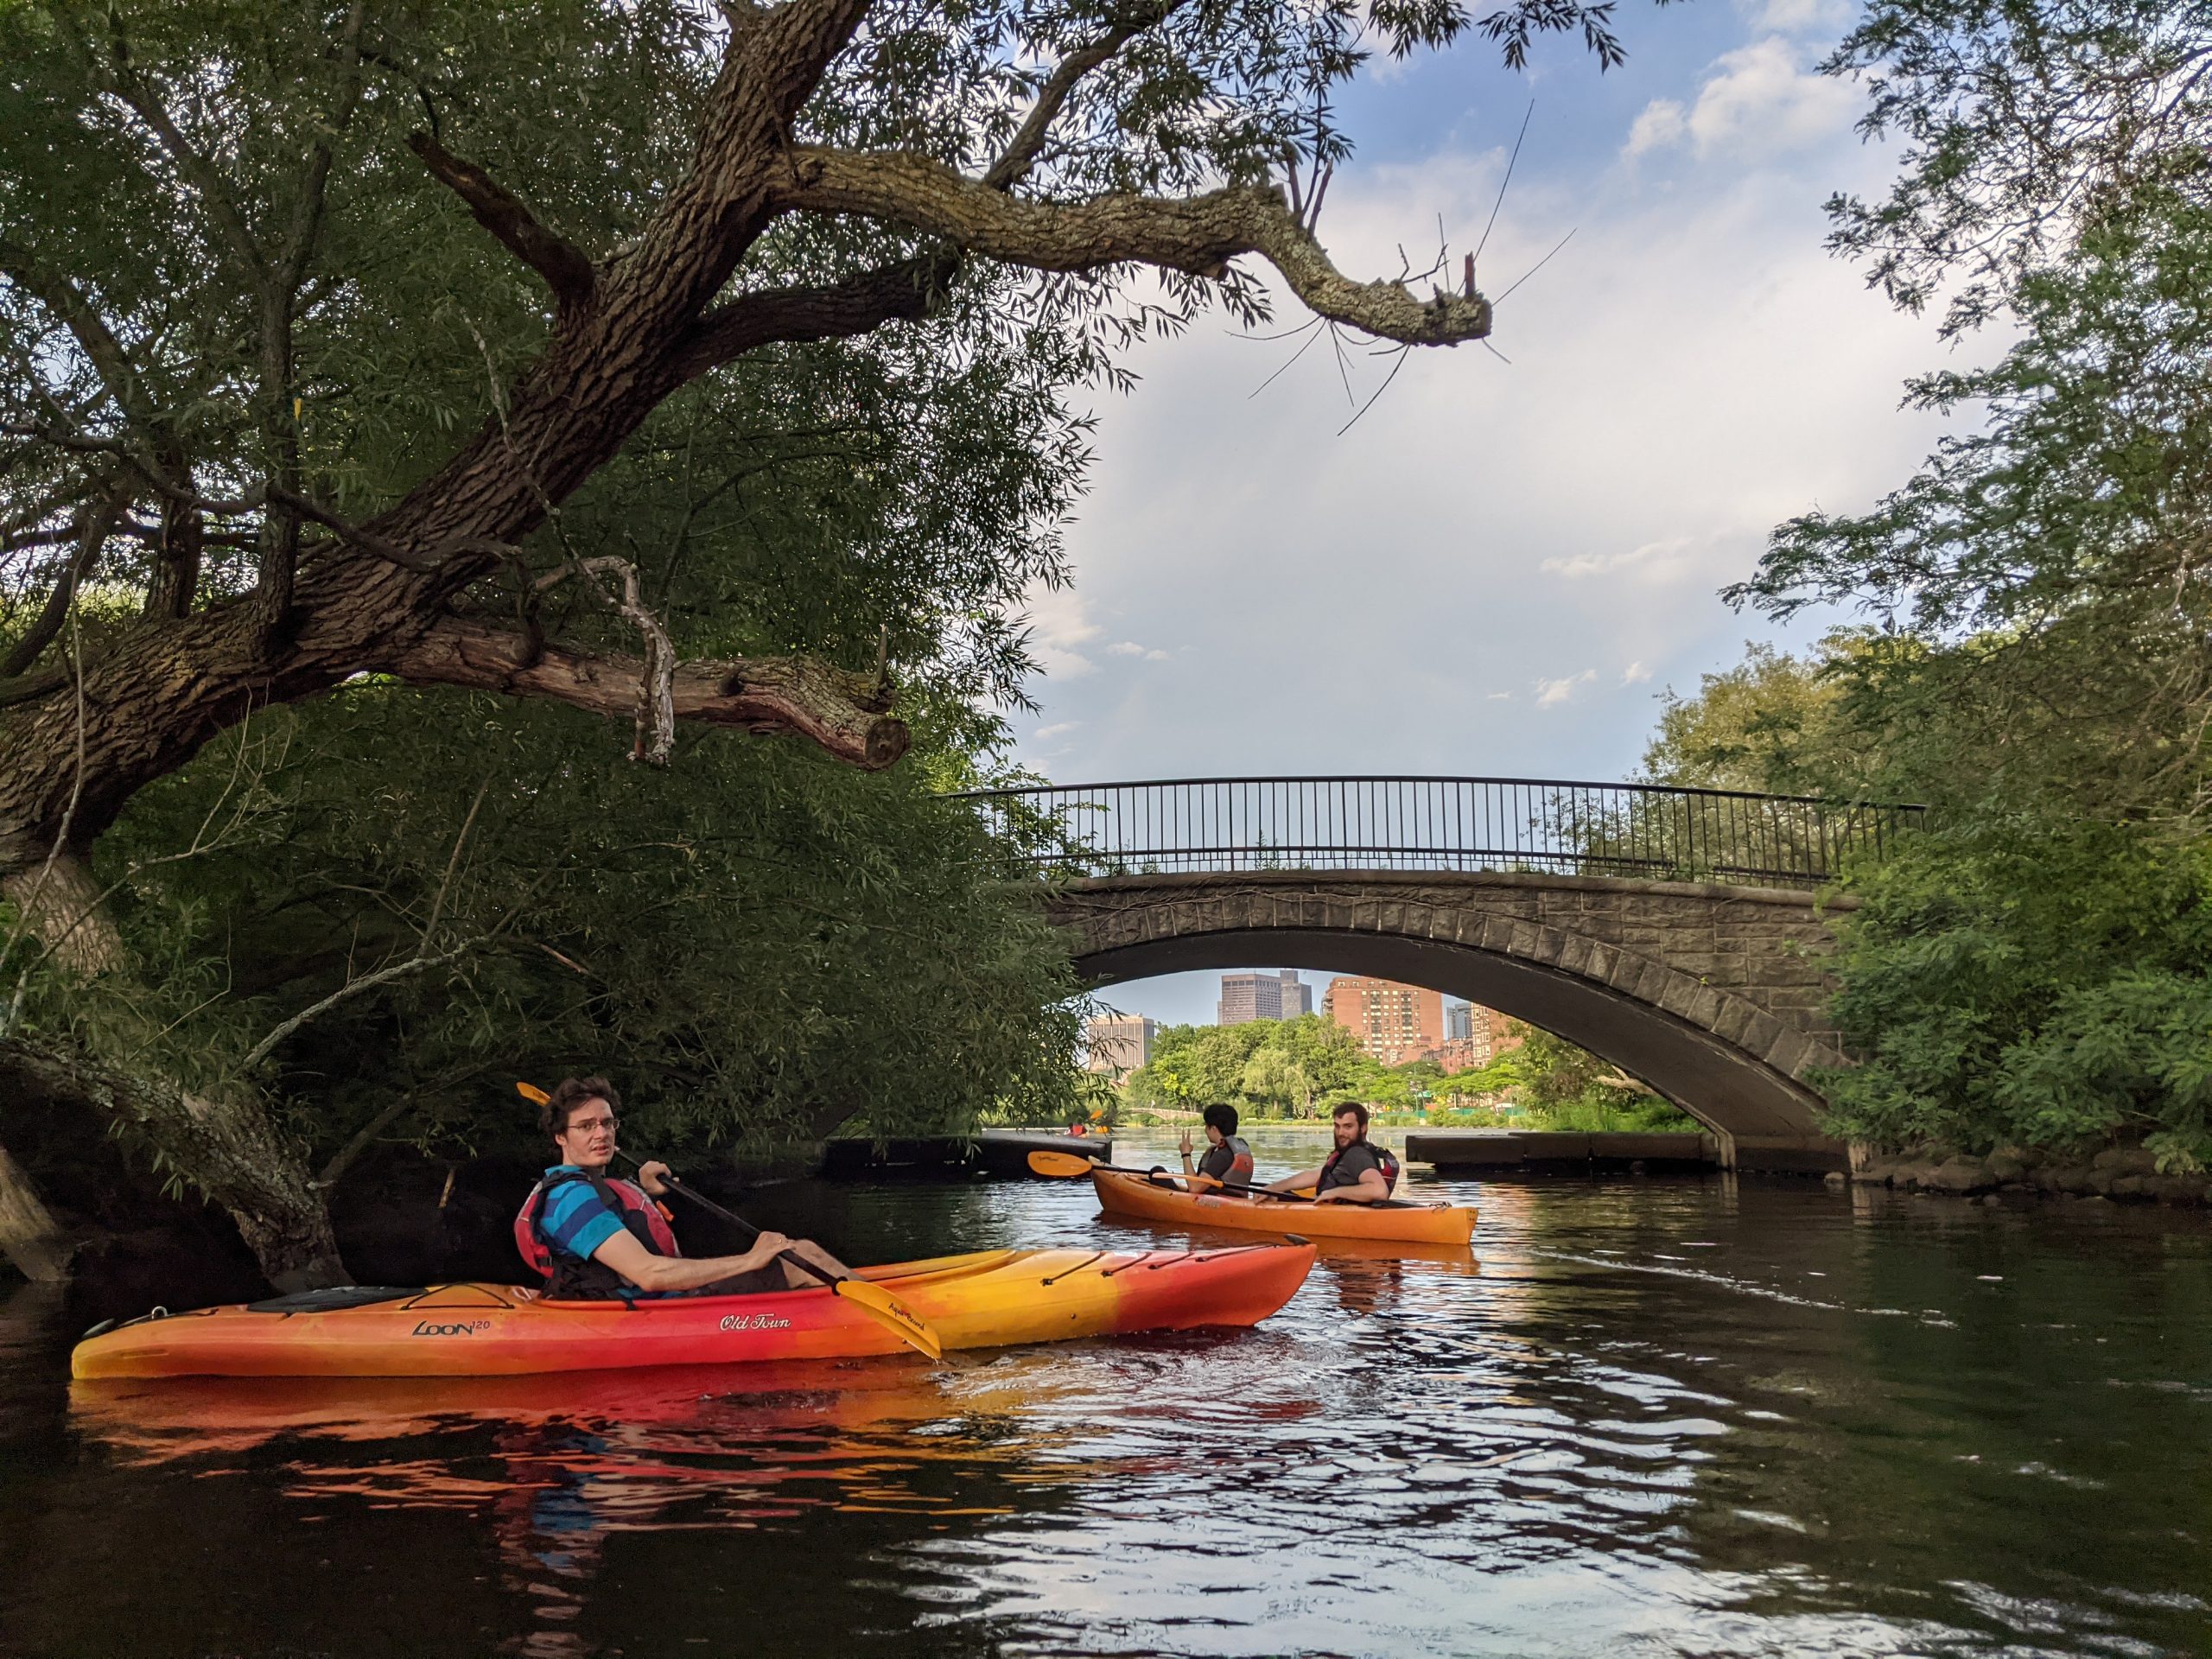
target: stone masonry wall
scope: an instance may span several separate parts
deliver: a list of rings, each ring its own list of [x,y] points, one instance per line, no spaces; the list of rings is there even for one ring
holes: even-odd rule
[[[1053,918],[1082,932],[1081,955],[1197,933],[1273,929],[1387,933],[1501,953],[1580,976],[1670,1014],[1743,1050],[1802,1084],[1814,1069],[1843,1064],[1844,1054],[1821,1009],[1831,988],[1820,960],[1834,942],[1811,894],[1705,884],[1526,874],[1266,871],[1119,876],[1068,885],[1048,901]]]

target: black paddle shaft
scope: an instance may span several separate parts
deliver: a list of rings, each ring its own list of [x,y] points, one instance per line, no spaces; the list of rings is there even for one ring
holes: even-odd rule
[[[1208,1180],[1223,1191],[1248,1193],[1268,1200],[1310,1204],[1317,1201],[1313,1198],[1288,1192],[1278,1192],[1261,1186],[1223,1181],[1217,1178],[1206,1177]],[[1169,1179],[1202,1179],[1195,1176],[1179,1176],[1160,1165],[1147,1170],[1137,1170],[1130,1167],[1103,1164],[1098,1166],[1111,1172],[1141,1174],[1155,1182],[1164,1177]]]
[[[664,1185],[713,1215],[737,1227],[749,1238],[757,1238],[763,1230],[691,1188],[671,1173],[663,1178]],[[779,1253],[776,1259],[791,1262],[800,1269],[826,1284],[837,1282],[823,1268],[787,1249]],[[627,1154],[618,1154],[635,1166],[640,1166],[643,1161]]]

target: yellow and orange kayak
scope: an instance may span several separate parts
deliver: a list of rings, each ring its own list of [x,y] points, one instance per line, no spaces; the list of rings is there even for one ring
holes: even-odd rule
[[[1112,1216],[1181,1225],[1321,1238],[1351,1238],[1429,1244],[1468,1245],[1478,1216],[1473,1207],[1443,1205],[1310,1205],[1190,1193],[1141,1175],[1098,1168],[1090,1173],[1103,1212]]]
[[[421,1290],[322,1292],[139,1319],[80,1341],[71,1361],[76,1379],[199,1376],[405,1376],[494,1375],[853,1357],[906,1351],[899,1338],[825,1287],[734,1297],[686,1297],[631,1303],[551,1301],[531,1289],[459,1282]],[[1279,1309],[1302,1284],[1316,1256],[1310,1243],[1128,1253],[1064,1249],[995,1251],[860,1269],[860,1276],[887,1286],[951,1348],[976,1348],[1157,1330],[1252,1325]]]

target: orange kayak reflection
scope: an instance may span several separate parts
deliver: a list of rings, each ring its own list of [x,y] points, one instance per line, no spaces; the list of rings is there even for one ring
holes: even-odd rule
[[[318,1307],[292,1298],[139,1320],[79,1342],[71,1358],[77,1380],[188,1376],[470,1376],[861,1357],[904,1351],[899,1339],[824,1287],[752,1296],[678,1298],[649,1302],[556,1302],[514,1287],[457,1283],[416,1292],[366,1293],[360,1306]],[[1315,1258],[1312,1244],[1300,1243],[1176,1251],[998,1250],[862,1269],[860,1276],[890,1287],[952,1348],[979,1348],[1142,1332],[1252,1325],[1277,1311],[1302,1284]]]

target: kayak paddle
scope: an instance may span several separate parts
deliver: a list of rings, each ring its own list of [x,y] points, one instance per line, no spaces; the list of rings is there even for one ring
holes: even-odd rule
[[[834,1294],[852,1302],[858,1310],[893,1332],[909,1345],[935,1361],[943,1357],[943,1343],[936,1332],[898,1297],[878,1285],[853,1276],[833,1278],[828,1271],[789,1249],[779,1252],[776,1259],[791,1264],[829,1286]],[[749,1237],[758,1237],[761,1229],[689,1187],[671,1173],[664,1178],[664,1185],[712,1214],[740,1229]],[[518,1080],[515,1086],[519,1095],[542,1105],[550,1097],[533,1085]],[[628,1154],[618,1154],[635,1166],[640,1161]]]
[[[1082,1155],[1041,1150],[1030,1152],[1027,1161],[1033,1173],[1050,1177],[1068,1178],[1087,1177],[1094,1168],[1103,1168],[1113,1173],[1174,1177],[1161,1166],[1147,1170],[1100,1163]],[[1224,1182],[1207,1175],[1187,1178],[1202,1179],[1224,1191],[1242,1192],[1268,1200],[1312,1204],[1314,1198],[1290,1192],[1274,1192],[1260,1186]]]

